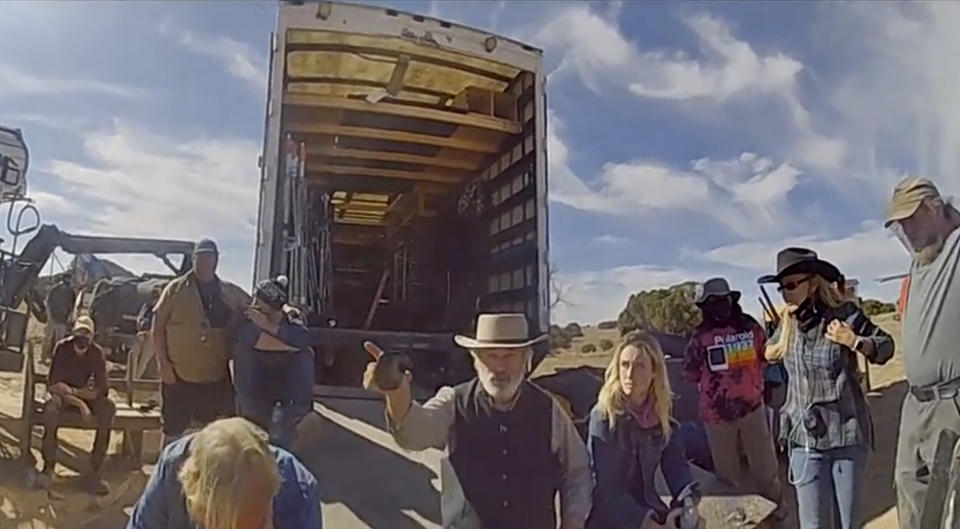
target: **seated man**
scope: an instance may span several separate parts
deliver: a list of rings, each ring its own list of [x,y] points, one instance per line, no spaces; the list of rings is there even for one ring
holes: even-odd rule
[[[48,488],[51,482],[56,462],[58,428],[65,413],[79,413],[86,423],[96,424],[96,433],[91,456],[91,463],[85,478],[91,491],[101,495],[110,493],[106,483],[99,479],[99,472],[108,447],[112,424],[116,411],[116,405],[109,399],[105,358],[102,350],[93,340],[95,323],[87,316],[80,316],[74,325],[72,335],[61,341],[55,347],[48,380],[49,388],[43,411],[44,436],[42,446],[43,467],[40,484]],[[94,387],[89,387],[92,378]]]
[[[288,452],[268,444],[266,432],[243,418],[230,418],[212,422],[198,432],[179,438],[164,449],[156,468],[131,515],[126,529],[285,529],[289,528],[322,529],[321,502],[316,480],[310,471]]]

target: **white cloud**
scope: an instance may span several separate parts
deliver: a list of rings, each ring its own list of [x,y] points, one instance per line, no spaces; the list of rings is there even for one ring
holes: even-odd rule
[[[864,297],[872,296],[890,299],[895,296],[896,286],[878,284],[875,280],[881,277],[906,271],[909,265],[909,258],[901,245],[891,233],[875,221],[863,225],[860,230],[841,237],[827,237],[816,235],[805,236],[776,241],[748,242],[719,247],[705,252],[685,252],[689,255],[695,254],[705,261],[739,268],[752,273],[755,277],[775,271],[776,253],[783,248],[793,246],[807,247],[816,251],[820,257],[833,263],[848,277],[859,279]]]
[[[870,5],[846,4],[822,13],[823,34],[834,38],[823,45],[832,46],[855,43],[856,54],[837,65],[833,80],[823,91],[824,112],[836,115],[835,134],[846,139],[854,156],[843,169],[849,174],[859,177],[858,183],[874,194],[876,199],[886,199],[895,181],[904,171],[921,173],[934,178],[950,192],[960,191],[960,160],[955,151],[960,140],[960,70],[956,66],[960,50],[960,5],[954,2],[896,3]]]
[[[59,115],[32,113],[25,113],[19,114],[3,116],[2,122],[5,126],[12,127],[16,127],[23,123],[30,123],[56,130],[75,132],[87,128],[91,123],[85,118]]]
[[[88,161],[58,159],[46,164],[45,171],[56,177],[64,190],[60,193],[32,193],[44,209],[53,208],[55,216],[78,213],[72,205],[80,205],[80,220],[71,222],[70,229],[121,236],[138,236],[194,240],[206,237],[215,237],[224,249],[224,275],[246,286],[250,276],[259,179],[255,160],[260,146],[252,140],[197,138],[184,140],[160,136],[136,126],[118,122],[113,130],[87,133],[82,144]]]
[[[231,76],[247,83],[256,94],[265,94],[268,79],[267,59],[262,53],[258,53],[250,44],[219,35],[207,35],[174,28],[172,21],[168,18],[164,18],[158,27],[158,32],[162,34],[174,34],[179,44],[191,52],[211,58],[219,62],[222,68]]]
[[[506,9],[507,5],[506,0],[498,0],[494,8],[490,14],[490,27],[492,31],[498,31],[500,24],[500,18]]]
[[[0,64],[0,96],[31,95],[43,95],[77,93],[99,94],[132,99],[142,98],[146,96],[146,92],[138,88],[111,82],[93,79],[61,77],[24,71],[8,64]]]
[[[640,160],[605,163],[596,179],[584,179],[572,169],[569,151],[563,139],[564,122],[551,111],[548,115],[548,147],[551,200],[585,211],[632,217],[674,210],[681,210],[713,219],[738,234],[754,236],[765,233],[784,233],[789,226],[784,213],[788,210],[787,196],[797,183],[802,171],[785,162],[779,164],[768,158],[747,152],[731,160],[716,161],[706,158],[693,161],[686,170],[656,161]]]
[[[616,318],[625,305],[630,294],[649,289],[662,288],[689,281],[701,281],[714,276],[726,277],[733,288],[742,291],[741,304],[747,312],[760,316],[756,278],[775,270],[776,253],[786,246],[804,246],[816,250],[821,257],[837,265],[847,277],[859,279],[861,296],[889,300],[896,299],[898,286],[897,282],[879,283],[875,279],[907,270],[908,258],[898,241],[877,223],[866,223],[859,231],[844,237],[805,236],[783,240],[739,243],[720,247],[704,252],[688,250],[678,252],[676,266],[639,264],[578,272],[558,274],[556,280],[563,287],[569,304],[557,306],[553,315],[553,321],[560,324],[572,321],[591,323]],[[767,289],[770,295],[775,296],[777,292]]]
[[[562,57],[554,75],[577,74],[582,82],[595,91],[599,91],[599,81],[604,80],[628,89],[640,97],[675,100],[707,98],[721,101],[745,93],[792,94],[794,79],[803,67],[802,63],[782,53],[760,54],[745,42],[737,39],[723,21],[706,14],[695,14],[682,18],[683,23],[700,41],[704,57],[697,60],[682,50],[664,51],[644,51],[626,38],[616,23],[621,7],[614,3],[604,17],[584,5],[573,6],[559,12],[536,33],[534,40],[544,46],[561,50]]]
[[[796,76],[804,67],[799,61],[780,53],[761,56],[749,44],[734,37],[730,29],[723,21],[706,14],[697,14],[683,19],[684,23],[699,39],[706,55],[714,60],[698,61],[680,52],[669,54],[653,52],[644,53],[643,75],[629,85],[631,92],[646,97],[679,100],[699,98],[713,98],[721,100],[747,92],[790,93]]]
[[[627,238],[618,236],[610,234],[604,234],[594,238],[594,242],[607,245],[611,245],[624,244],[631,241]]]

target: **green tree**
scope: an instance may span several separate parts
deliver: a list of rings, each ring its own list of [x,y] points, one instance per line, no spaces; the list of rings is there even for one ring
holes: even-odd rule
[[[564,330],[569,336],[574,337],[583,337],[583,332],[581,327],[577,322],[572,322],[567,325]]]
[[[885,302],[875,299],[867,299],[862,301],[862,309],[867,316],[871,316],[893,312],[897,310],[896,304],[891,302]]]
[[[605,321],[598,323],[597,328],[601,330],[607,330],[616,329],[618,326],[618,322],[614,321]]]
[[[551,325],[549,329],[549,345],[551,350],[562,349],[568,349],[572,344],[572,337],[562,328],[557,325]]]
[[[599,342],[599,347],[604,351],[608,351],[614,348],[614,344],[611,340],[607,339],[601,339]]]
[[[581,348],[581,351],[586,354],[594,353],[598,350],[597,349],[596,345],[592,343],[586,343],[588,344],[584,344]]]
[[[631,295],[624,310],[620,314],[617,324],[620,330],[645,329],[673,334],[688,335],[701,321],[700,312],[693,302],[695,283],[689,282],[666,288],[643,291]]]

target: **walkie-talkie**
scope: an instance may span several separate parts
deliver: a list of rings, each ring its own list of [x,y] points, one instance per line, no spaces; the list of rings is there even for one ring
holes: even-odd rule
[[[374,370],[374,380],[379,388],[388,391],[392,391],[398,389],[402,382],[406,372],[412,370],[412,361],[405,353],[385,352],[377,361]]]

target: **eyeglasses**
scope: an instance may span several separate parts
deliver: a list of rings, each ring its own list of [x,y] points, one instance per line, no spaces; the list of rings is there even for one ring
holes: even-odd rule
[[[800,280],[792,282],[783,283],[776,288],[780,292],[788,291],[792,291],[799,287],[802,284],[810,280],[814,276],[810,275]]]

